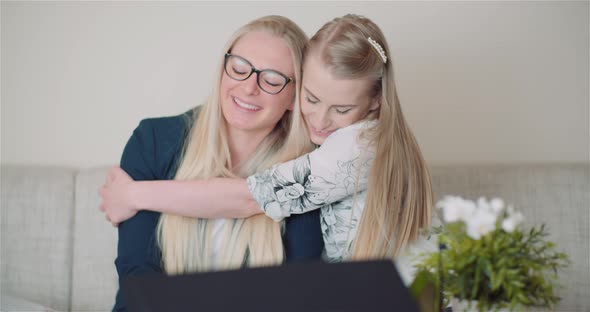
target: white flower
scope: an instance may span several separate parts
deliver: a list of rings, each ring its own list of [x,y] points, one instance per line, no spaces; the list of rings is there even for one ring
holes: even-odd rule
[[[461,206],[457,205],[448,205],[450,206],[446,206],[443,210],[443,218],[445,222],[450,223],[455,222],[460,220],[462,212],[461,210]]]
[[[503,230],[509,233],[513,232],[516,227],[524,220],[524,216],[519,212],[513,212],[509,217],[503,220],[502,225]]]
[[[476,207],[473,201],[465,200],[463,198],[456,196],[446,196],[445,198],[437,203],[436,207],[443,210],[443,218],[446,223],[450,223],[460,221],[466,221],[474,212]]]
[[[500,214],[504,208],[504,201],[500,198],[495,198],[491,200],[490,205],[492,209],[496,215]]]
[[[480,197],[477,202],[477,205],[478,209],[483,210],[490,211],[492,210],[491,206],[488,202],[485,197]]]
[[[495,229],[496,216],[491,210],[483,209],[479,209],[466,221],[467,229],[467,235],[473,239],[478,239],[482,236],[487,234]]]
[[[504,201],[500,198],[493,198],[490,202],[484,197],[479,197],[476,202],[470,200],[466,200],[458,196],[448,196],[437,202],[436,207],[442,210],[445,223],[451,223],[461,221],[465,222],[467,235],[474,239],[479,239],[483,236],[496,229],[496,223],[504,214],[505,208],[507,217],[501,221],[502,229],[507,232],[512,232],[522,222],[524,218],[522,214],[516,211],[512,205],[505,206]]]
[[[494,198],[490,201],[489,201],[484,197],[480,197],[477,202],[477,209],[482,210],[488,211],[492,213],[497,217],[501,214],[504,208],[504,202],[502,199],[498,198]]]

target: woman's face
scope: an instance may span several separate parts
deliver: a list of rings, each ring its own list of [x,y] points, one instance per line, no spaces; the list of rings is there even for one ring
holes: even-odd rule
[[[239,81],[232,78],[224,70],[220,86],[220,95],[222,112],[230,128],[254,134],[269,133],[287,110],[292,108],[295,94],[295,85],[293,81],[289,82],[279,94],[270,94],[261,89],[257,82],[257,73],[252,73],[250,77],[243,81]],[[275,76],[276,72],[288,77],[294,77],[294,69],[290,49],[282,38],[260,31],[248,33],[239,39],[233,46],[230,55],[239,56],[233,59],[239,60],[226,66],[227,71],[236,77],[251,70],[252,66],[258,70],[269,69],[275,71],[269,76],[265,75],[260,77],[260,83],[266,89],[282,81],[281,77]]]
[[[350,80],[334,78],[327,67],[322,64],[318,57],[313,56],[307,58],[303,67],[303,78],[301,96],[301,110],[308,128],[312,142],[316,144],[322,144],[329,135],[340,128],[348,126],[366,117],[369,112],[379,108],[379,102],[369,94],[373,83],[367,79],[354,79]]]

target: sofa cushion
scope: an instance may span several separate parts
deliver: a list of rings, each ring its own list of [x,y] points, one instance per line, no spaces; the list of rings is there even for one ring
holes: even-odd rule
[[[54,312],[55,310],[37,303],[28,300],[14,295],[3,292],[1,296],[1,311],[25,311],[29,312],[36,311],[50,312]]]
[[[98,194],[99,187],[104,184],[108,168],[102,167],[82,170],[76,175],[76,206],[74,236],[74,259],[72,289],[72,311],[106,311],[112,309],[118,285],[117,275],[114,263],[117,245],[117,231],[105,218],[104,214],[99,210],[100,198]]]
[[[3,294],[9,293],[57,310],[68,310],[71,284],[73,215],[74,211],[74,169],[22,166],[3,166],[1,174],[1,249],[2,259],[1,263],[2,289]],[[1,309],[5,311],[4,300]]]

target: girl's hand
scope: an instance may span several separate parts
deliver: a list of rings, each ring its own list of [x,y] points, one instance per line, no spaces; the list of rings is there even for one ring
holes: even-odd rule
[[[119,167],[115,166],[109,170],[105,184],[100,188],[99,193],[102,198],[102,202],[99,208],[105,213],[107,221],[109,221],[115,228],[120,223],[134,216],[138,210],[133,204],[130,188],[135,182],[126,172]]]

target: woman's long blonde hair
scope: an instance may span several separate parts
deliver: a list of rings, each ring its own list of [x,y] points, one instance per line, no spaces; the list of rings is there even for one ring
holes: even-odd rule
[[[198,271],[236,268],[244,265],[255,266],[278,264],[283,260],[283,248],[279,224],[262,214],[245,219],[228,219],[222,227],[220,242],[214,242],[212,232],[213,223],[205,219],[198,219],[169,215],[162,215],[157,228],[158,243],[162,252],[163,267],[168,274],[175,274]],[[311,145],[302,121],[298,105],[294,105],[293,111],[286,113],[271,132],[257,148],[255,153],[239,168],[239,172],[233,173],[230,167],[231,161],[227,133],[227,126],[220,107],[219,87],[223,71],[223,59],[221,56],[214,85],[198,116],[193,116],[195,120],[185,143],[184,153],[175,176],[176,180],[203,179],[214,177],[245,177],[280,162],[292,159],[311,150]],[[225,47],[225,53],[243,36],[248,33],[258,31],[266,32],[284,39],[290,49],[297,85],[294,101],[298,101],[302,59],[307,37],[303,31],[289,19],[279,16],[265,16],[249,23],[235,32]],[[213,252],[217,261],[213,263]]]
[[[430,175],[416,140],[403,115],[395,86],[391,56],[385,37],[377,25],[367,18],[356,15],[347,15],[328,22],[311,38],[305,56],[315,53],[336,79],[370,79],[375,82],[371,91],[380,103],[380,108],[369,114],[368,118],[378,120],[375,127],[365,133],[376,152],[370,173],[367,197],[358,229],[352,248],[351,258],[359,260],[381,258],[393,258],[409,243],[416,239],[420,229],[430,225],[433,202],[433,198]],[[381,46],[387,59],[385,64],[377,48],[369,43],[369,36]]]

